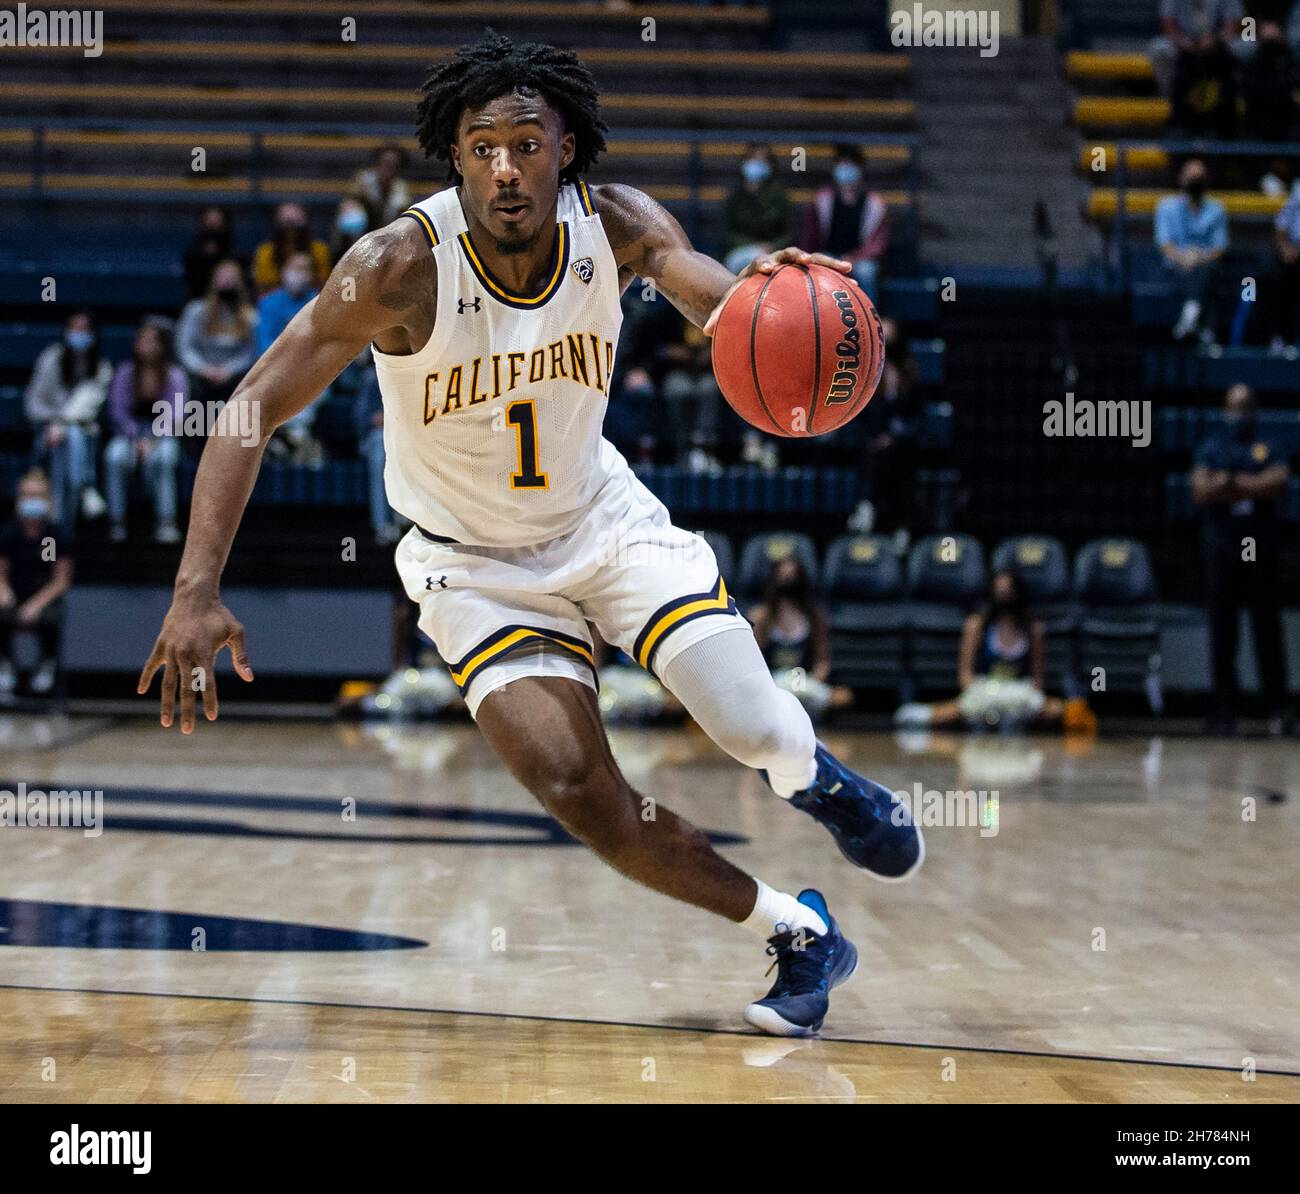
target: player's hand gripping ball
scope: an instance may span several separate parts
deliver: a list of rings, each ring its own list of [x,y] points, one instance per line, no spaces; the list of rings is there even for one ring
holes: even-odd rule
[[[884,366],[885,346],[879,317],[869,297],[846,275],[816,263],[807,266],[782,264],[769,273],[756,273],[744,279],[726,298],[713,329],[712,363],[721,392],[738,415],[757,429],[787,437],[813,437],[832,431],[854,418],[873,396]]]

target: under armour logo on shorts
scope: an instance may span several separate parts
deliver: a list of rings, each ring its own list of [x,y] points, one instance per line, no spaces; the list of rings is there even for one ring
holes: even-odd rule
[[[432,591],[436,579],[430,576],[426,578],[426,591]],[[437,578],[437,583],[441,589],[447,588],[446,579],[446,575]]]

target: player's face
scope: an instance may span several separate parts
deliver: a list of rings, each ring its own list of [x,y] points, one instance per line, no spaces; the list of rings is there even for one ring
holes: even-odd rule
[[[501,253],[525,252],[545,226],[554,223],[560,172],[571,162],[574,152],[574,137],[564,131],[559,115],[540,97],[515,94],[496,98],[480,108],[468,110],[462,115],[456,144],[452,146],[452,158],[463,179],[462,201],[472,216],[489,231]]]

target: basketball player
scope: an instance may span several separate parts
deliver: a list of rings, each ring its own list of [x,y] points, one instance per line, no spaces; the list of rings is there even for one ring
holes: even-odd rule
[[[189,531],[171,606],[138,684],[142,694],[163,667],[161,723],[170,727],[179,688],[182,733],[195,722],[194,668],[204,669],[203,708],[209,721],[219,712],[212,671],[217,651],[229,647],[240,678],[253,680],[243,628],[219,598],[219,580],[268,439],[370,344],[383,394],[387,499],[414,524],[395,551],[401,579],[478,725],[509,772],[570,832],[621,874],[744,926],[768,941],[779,975],[769,994],[745,1012],[760,1030],[810,1036],[824,1022],[830,989],[853,973],[858,958],[817,891],[776,891],[718,856],[697,828],[633,791],[614,761],[598,712],[589,623],[657,676],[720,747],[744,765],[760,769],[775,794],[824,825],[848,860],[884,881],[906,878],[923,862],[922,835],[888,790],[849,771],[820,744],[798,699],[776,687],[747,622],[738,614],[707,543],[677,527],[601,432],[621,319],[620,294],[635,275],[649,280],[703,330],[737,279],[719,263],[693,250],[678,223],[656,202],[628,185],[587,186],[582,177],[604,145],[593,77],[571,52],[489,34],[434,70],[423,86],[417,135],[426,154],[449,161],[451,185],[349,249],[321,291],[253,367],[231,401],[229,428],[257,413],[261,444],[249,446],[234,432],[210,438],[195,481]],[[849,264],[790,248],[761,258],[746,273],[815,262],[847,272]]]

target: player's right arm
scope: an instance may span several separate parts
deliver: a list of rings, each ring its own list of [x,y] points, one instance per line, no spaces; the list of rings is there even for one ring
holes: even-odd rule
[[[418,351],[429,338],[436,308],[436,268],[427,242],[413,220],[402,219],[362,238],[343,256],[318,296],[304,307],[248,373],[225,408],[204,449],[194,485],[189,526],[170,609],[138,683],[138,693],[145,694],[157,669],[163,668],[160,724],[171,727],[177,691],[180,697],[182,733],[193,731],[196,687],[202,692],[205,717],[214,721],[218,711],[214,672],[217,653],[228,645],[238,674],[247,682],[253,679],[242,626],[220,601],[220,579],[267,444],[277,427],[308,406],[372,340],[381,351],[402,354]]]

